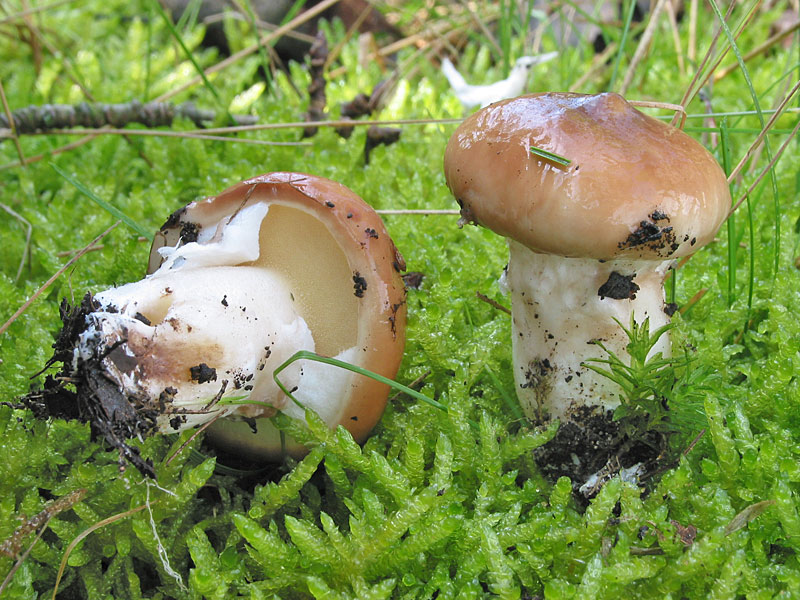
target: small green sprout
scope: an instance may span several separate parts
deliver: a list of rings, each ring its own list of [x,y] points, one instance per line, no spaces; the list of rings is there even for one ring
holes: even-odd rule
[[[660,338],[675,326],[671,322],[650,332],[649,317],[639,324],[631,314],[630,326],[626,328],[623,324],[617,321],[630,340],[625,348],[630,360],[626,362],[611,351],[599,339],[592,342],[608,353],[608,358],[591,359],[582,365],[614,382],[621,388],[620,398],[621,403],[614,412],[614,420],[620,422],[629,438],[641,438],[648,432],[653,431],[665,434],[672,434],[684,425],[696,425],[697,418],[690,416],[687,423],[675,419],[672,410],[677,404],[687,408],[696,399],[703,396],[708,389],[706,382],[711,374],[701,369],[694,372],[687,368],[694,359],[687,353],[677,357],[666,357],[660,352],[650,355]]]

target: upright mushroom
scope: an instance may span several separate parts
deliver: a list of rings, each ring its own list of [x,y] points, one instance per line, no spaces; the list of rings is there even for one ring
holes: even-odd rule
[[[579,423],[593,414],[606,413],[620,404],[616,385],[582,365],[587,359],[599,357],[595,339],[623,358],[628,338],[616,321],[628,325],[632,313],[639,324],[649,317],[651,331],[669,322],[669,311],[664,302],[663,279],[674,259],[689,255],[710,241],[729,211],[730,199],[726,177],[716,161],[703,146],[679,130],[639,112],[618,94],[588,95],[549,93],[528,95],[490,105],[464,121],[449,140],[443,163],[447,184],[461,206],[462,222],[481,224],[508,238],[510,257],[504,281],[512,297],[514,375],[519,399],[527,415],[538,420],[550,417]],[[568,167],[534,153],[537,148],[569,159]],[[667,335],[662,337],[652,352],[671,353]]]
[[[204,201],[194,202],[174,213],[159,231],[152,248],[147,277],[141,281],[106,290],[85,301],[79,322],[70,332],[73,360],[64,367],[77,381],[79,405],[100,404],[105,414],[112,404],[117,415],[107,414],[115,434],[122,437],[157,431],[170,432],[201,424],[219,416],[243,416],[248,422],[217,421],[210,436],[227,449],[254,458],[273,458],[281,452],[280,435],[266,418],[279,410],[304,419],[304,410],[290,401],[273,380],[273,371],[297,350],[310,350],[364,367],[392,379],[397,373],[404,345],[405,293],[400,273],[405,264],[376,213],[348,188],[327,179],[296,173],[273,173],[250,179]],[[362,441],[382,415],[388,393],[388,386],[332,366],[310,361],[297,361],[280,375],[302,406],[315,410],[329,426],[343,425]],[[289,451],[301,452],[295,443]]]

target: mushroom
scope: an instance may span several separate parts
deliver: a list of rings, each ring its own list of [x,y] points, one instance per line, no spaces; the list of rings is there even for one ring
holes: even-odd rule
[[[387,385],[333,366],[306,360],[297,361],[281,373],[281,379],[301,406],[291,401],[275,384],[272,372],[299,349],[334,357],[391,378],[397,374],[404,346],[405,292],[400,274],[405,265],[377,214],[354,193],[334,181],[298,173],[271,173],[244,181],[211,198],[192,203],[172,214],[154,239],[146,279],[95,294],[74,351],[73,371],[96,370],[139,415],[136,432],[172,432],[203,424],[218,416],[245,418],[217,420],[208,436],[227,450],[251,458],[276,458],[282,450],[280,434],[267,418],[279,410],[303,420],[306,407],[314,410],[332,428],[342,424],[359,441],[364,439],[382,415],[388,396]],[[297,455],[304,450],[293,442],[288,449]]]
[[[462,221],[482,225],[508,238],[510,257],[502,282],[511,294],[514,374],[518,397],[528,417],[536,419],[555,418],[576,423],[592,414],[606,414],[619,404],[619,389],[614,383],[584,366],[585,361],[598,356],[597,340],[621,358],[626,356],[627,337],[620,324],[649,321],[651,332],[670,322],[671,309],[664,303],[663,280],[674,259],[689,255],[711,240],[730,209],[730,197],[725,175],[708,150],[683,132],[639,112],[618,94],[583,95],[563,93],[532,94],[490,105],[464,121],[450,139],[445,152],[444,169],[447,184],[461,207]],[[664,334],[650,353],[670,354],[669,338]],[[566,166],[542,156],[538,148],[570,160]]]

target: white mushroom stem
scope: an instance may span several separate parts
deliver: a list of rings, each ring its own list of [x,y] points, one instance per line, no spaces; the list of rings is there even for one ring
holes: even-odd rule
[[[628,337],[614,319],[628,327],[632,312],[639,324],[649,317],[651,331],[668,323],[669,318],[665,311],[663,280],[671,261],[629,260],[612,260],[601,262],[595,259],[572,258],[536,253],[519,243],[509,239],[510,259],[503,282],[512,296],[512,323],[514,372],[518,396],[527,415],[534,419],[556,418],[569,420],[574,410],[586,406],[610,410],[619,405],[619,388],[612,382],[582,365],[587,359],[608,357],[593,341],[598,340],[624,361]],[[600,290],[610,279],[621,283],[622,293],[626,289],[636,297],[617,299],[601,295]],[[670,352],[669,338],[665,333],[651,351],[668,356]],[[619,285],[612,295],[621,295]]]
[[[87,361],[99,361],[105,377],[111,380],[139,411],[155,416],[158,429],[163,432],[179,431],[208,421],[217,416],[240,415],[247,417],[268,416],[280,409],[302,419],[305,412],[290,401],[273,380],[273,371],[298,350],[315,350],[315,339],[306,321],[300,316],[291,284],[275,269],[247,265],[259,258],[259,231],[269,205],[259,202],[205,230],[199,241],[162,249],[166,260],[158,270],[141,281],[106,290],[93,297],[101,306],[87,316],[87,326],[74,350],[74,370]],[[344,397],[352,374],[317,362],[295,362],[281,373],[281,380],[303,405],[317,411],[328,424],[336,423],[341,409],[333,399]],[[340,353],[339,357],[347,361],[355,351],[351,348]]]

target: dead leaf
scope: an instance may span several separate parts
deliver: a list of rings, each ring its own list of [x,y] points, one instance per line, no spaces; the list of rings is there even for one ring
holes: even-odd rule
[[[750,505],[741,511],[729,522],[724,531],[724,535],[729,535],[743,528],[751,521],[763,513],[765,509],[776,502],[773,500],[766,500]]]

